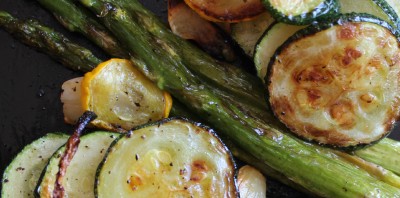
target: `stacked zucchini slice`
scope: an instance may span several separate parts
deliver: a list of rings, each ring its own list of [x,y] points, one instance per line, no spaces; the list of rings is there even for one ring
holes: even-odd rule
[[[393,128],[400,115],[400,63],[399,58],[400,52],[399,43],[399,5],[396,1],[374,0],[339,0],[337,1],[311,1],[309,6],[301,6],[291,11],[279,9],[275,7],[286,3],[277,1],[264,1],[268,6],[269,10],[276,20],[264,33],[255,47],[254,54],[254,60],[258,75],[264,82],[268,93],[267,99],[273,112],[292,132],[305,139],[317,142],[321,144],[346,148],[369,144],[377,141],[386,136]],[[332,12],[322,10],[330,6],[336,7],[328,10]],[[299,15],[295,14],[304,8],[303,13]],[[309,14],[319,10],[321,14]],[[312,5],[317,5],[312,12]]]
[[[237,197],[238,193],[235,179],[236,175],[236,167],[231,154],[222,142],[210,128],[182,118],[171,118],[144,125],[123,134],[101,131],[91,132],[81,137],[79,145],[75,154],[70,162],[62,179],[62,184],[64,191],[64,197],[151,197],[155,196],[182,197]],[[3,176],[4,182],[2,188],[1,197],[54,197],[55,184],[60,170],[60,162],[66,148],[67,135],[59,134],[48,134],[27,146],[13,161],[6,170]]]

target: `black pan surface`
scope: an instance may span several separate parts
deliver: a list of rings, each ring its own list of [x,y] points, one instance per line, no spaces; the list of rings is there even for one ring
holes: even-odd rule
[[[62,108],[59,98],[61,91],[61,84],[68,79],[82,75],[81,73],[72,71],[67,69],[47,56],[28,47],[13,39],[9,34],[0,29],[0,173],[2,174],[7,165],[11,162],[12,158],[27,144],[49,132],[67,132],[71,131],[72,127],[63,123]],[[2,0],[0,3],[0,10],[5,10],[18,17],[23,19],[34,18],[51,27],[65,34],[71,39],[95,51],[96,55],[101,57],[105,57],[103,53],[79,35],[70,33],[61,27],[48,12],[41,8],[39,4],[33,0]],[[305,195],[283,185],[278,182],[268,179],[268,184],[269,188],[268,193],[268,197],[305,197]],[[166,22],[167,11],[166,4],[166,0],[140,0],[144,5],[155,13]],[[400,141],[400,128],[398,126],[389,136]]]

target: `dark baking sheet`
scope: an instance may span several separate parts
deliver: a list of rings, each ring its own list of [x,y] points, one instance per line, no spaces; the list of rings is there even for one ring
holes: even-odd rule
[[[28,47],[13,39],[9,34],[0,29],[0,173],[2,174],[6,166],[19,151],[27,144],[49,132],[55,132],[59,131],[64,132],[71,131],[71,126],[64,124],[62,113],[62,105],[59,99],[61,83],[71,78],[82,75],[81,73],[72,71],[65,68],[60,64],[54,61],[47,56]],[[26,19],[30,18],[34,18],[55,29],[66,34],[70,39],[80,43],[93,50],[99,57],[105,57],[102,51],[93,46],[79,35],[70,33],[64,30],[47,11],[43,10],[37,2],[33,0],[2,0],[0,3],[0,9],[7,11],[18,17]],[[269,197],[304,197],[304,195],[275,181],[268,179],[269,188],[268,193]],[[165,21],[167,12],[165,0],[142,0],[143,4],[158,15]],[[398,126],[390,137],[400,140],[400,130]]]

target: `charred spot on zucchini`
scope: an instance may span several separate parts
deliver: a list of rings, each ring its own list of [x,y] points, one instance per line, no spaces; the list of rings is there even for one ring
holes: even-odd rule
[[[92,132],[81,137],[81,140],[78,149],[70,163],[66,172],[62,180],[65,192],[64,193],[66,197],[94,197],[94,181],[97,168],[104,156],[109,146],[121,134],[109,132],[98,131],[96,132]],[[44,170],[36,188],[37,197],[52,197],[58,170],[59,170],[59,164],[62,156],[66,149],[66,144],[57,150],[50,159]]]
[[[96,188],[95,192],[97,197],[115,197],[116,195],[124,197],[176,197],[238,197],[235,181],[235,165],[229,152],[212,130],[202,126],[197,123],[190,122],[184,119],[173,118],[165,120],[136,129],[129,135],[122,136],[113,143],[98,170],[96,178]]]
[[[5,169],[2,180],[2,184],[1,197],[5,198],[24,197],[34,197],[34,190],[37,183],[40,177],[41,172],[46,165],[49,159],[55,151],[67,141],[68,135],[63,134],[59,133],[49,133],[44,136],[34,141],[28,145],[17,155],[6,169]]]
[[[297,25],[304,25],[309,24],[316,20],[316,19],[325,15],[328,16],[337,13],[339,10],[339,5],[337,0],[310,0],[302,1],[280,0],[263,0],[263,2],[266,7],[274,17],[277,21]]]
[[[269,103],[275,114],[291,131],[306,139],[316,141],[323,144],[341,147],[349,147],[372,143],[384,137],[390,132],[399,116],[400,104],[400,54],[399,41],[389,24],[371,15],[365,14],[346,14],[338,17],[329,22],[314,24],[298,32],[290,38],[279,48],[269,66],[269,72],[266,79],[269,95]]]

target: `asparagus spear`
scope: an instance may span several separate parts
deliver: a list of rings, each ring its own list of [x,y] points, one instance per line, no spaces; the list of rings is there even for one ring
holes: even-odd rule
[[[146,67],[141,69],[151,73],[160,88],[166,89],[187,106],[192,105],[191,109],[200,115],[210,123],[224,135],[229,137],[234,143],[264,162],[273,169],[278,171],[298,184],[319,195],[334,197],[341,196],[345,197],[372,196],[392,197],[400,194],[400,189],[375,179],[366,172],[339,158],[328,149],[322,148],[305,143],[282,133],[283,129],[270,127],[268,120],[263,121],[249,116],[237,106],[221,99],[208,87],[203,85],[198,73],[188,64],[192,61],[184,61],[197,55],[197,53],[183,52],[168,37],[162,38],[156,35],[165,35],[168,31],[164,27],[156,25],[155,18],[142,13],[147,11],[136,1],[119,1],[81,0],[82,4],[88,7],[101,17],[106,25],[121,42],[125,43],[129,52],[138,55],[146,63]],[[215,61],[209,61],[206,57],[201,65],[212,65],[217,66]],[[135,12],[129,9],[124,9],[119,6],[135,7]],[[200,53],[201,57],[194,57],[195,61],[207,56]],[[245,79],[234,87],[241,83],[249,85]],[[354,178],[354,181],[349,181],[349,178]],[[190,57],[182,55],[192,54]],[[191,50],[189,47],[184,50]],[[235,97],[233,93],[230,97]],[[319,172],[319,176],[314,174]]]
[[[354,152],[355,154],[356,155],[366,160],[377,164],[382,166],[391,171],[399,175],[400,175],[400,142],[387,138],[383,139],[379,143],[367,148],[358,150]]]
[[[32,46],[41,51],[48,54],[53,58],[57,60],[69,68],[74,70],[78,70],[86,72],[92,70],[101,60],[96,57],[88,50],[72,42],[61,34],[49,28],[44,26],[33,20],[22,21],[13,17],[9,14],[3,11],[0,11],[0,26],[26,44]]]
[[[97,22],[96,18],[91,15],[91,13],[81,7],[76,6],[75,4],[67,0],[38,0],[39,3],[53,14],[58,21],[71,32],[79,32],[85,36],[112,56],[122,58],[128,57],[127,53],[122,49],[117,41],[109,32],[104,26]]]

